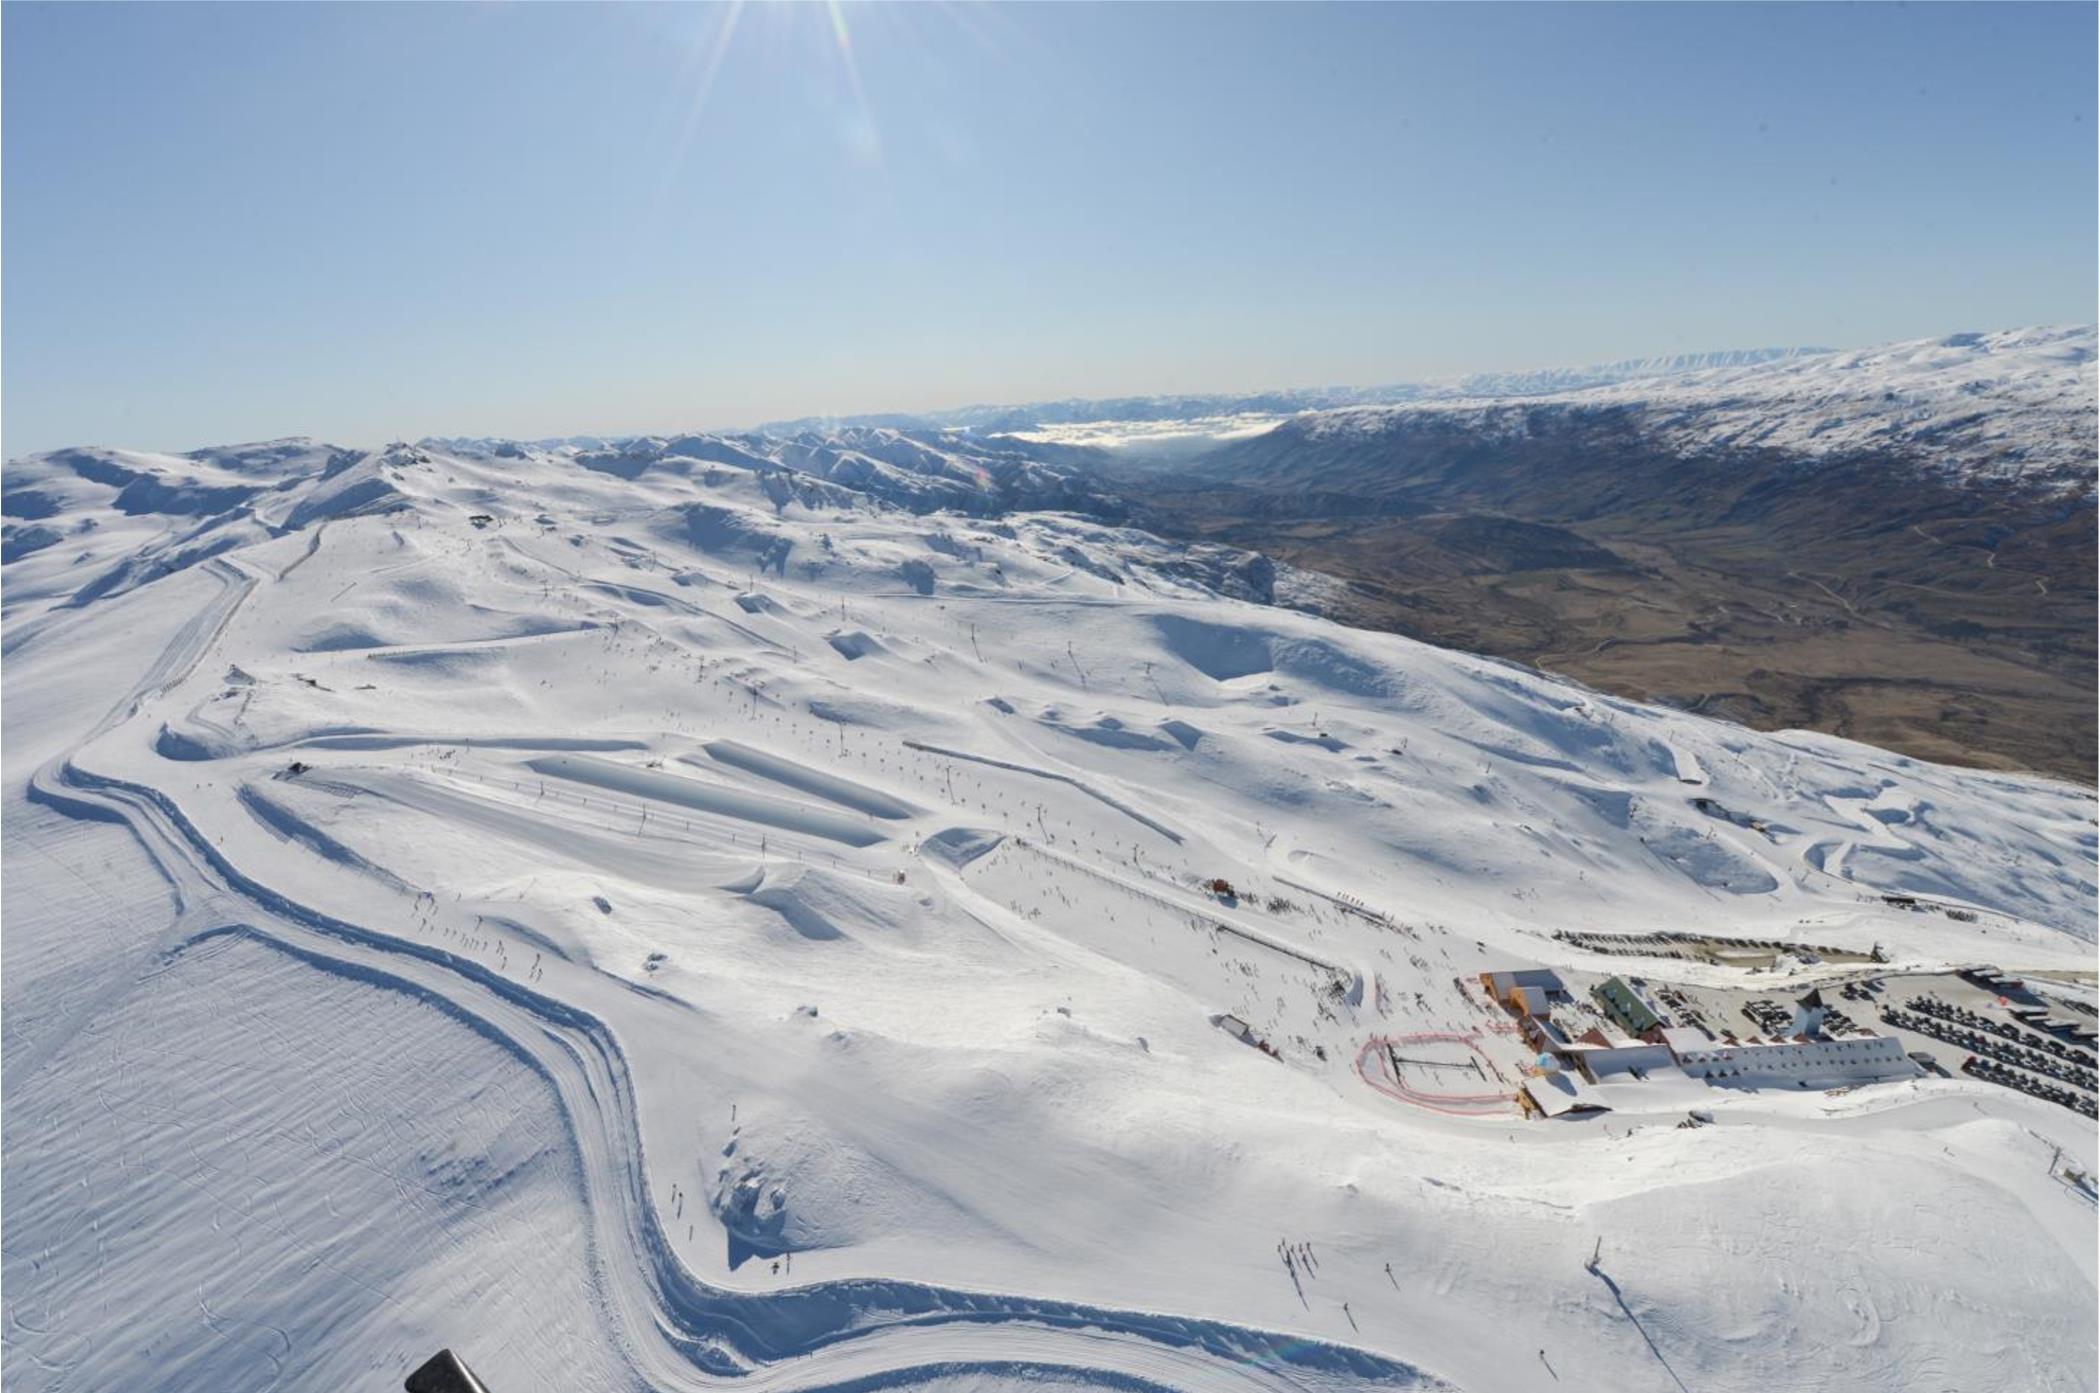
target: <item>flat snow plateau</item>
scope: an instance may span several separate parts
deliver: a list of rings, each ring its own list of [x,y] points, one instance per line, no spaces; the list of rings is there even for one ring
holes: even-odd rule
[[[10,1389],[384,1389],[441,1344],[460,1349],[493,1390],[634,1388],[1890,1390],[2094,1388],[2094,1207],[2050,1174],[2052,1152],[2091,1170],[2094,1130],[2066,1109],[1959,1078],[1790,1093],[1697,1088],[1719,1125],[1684,1130],[1685,1091],[1625,1092],[1608,1118],[1548,1123],[1418,1109],[1367,1085],[1358,1055],[1378,1037],[1486,1030],[1455,979],[1507,964],[1720,975],[1723,969],[1588,957],[1552,932],[1680,930],[1886,950],[1899,967],[1988,961],[2027,971],[2092,967],[2094,801],[2084,789],[1932,766],[1833,738],[1746,730],[1606,697],[1522,670],[1227,597],[1166,543],[1058,513],[918,514],[762,459],[619,456],[618,469],[528,447],[395,448],[364,456],[287,442],[195,459],[74,450],[9,467],[17,517],[43,530],[5,570],[5,1379]],[[1893,909],[1895,891],[1973,918]],[[1213,1023],[1236,1016],[1274,1057]]]

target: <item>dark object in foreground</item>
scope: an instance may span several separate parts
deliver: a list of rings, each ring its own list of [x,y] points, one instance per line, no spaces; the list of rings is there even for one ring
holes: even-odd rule
[[[450,1349],[443,1349],[408,1376],[404,1384],[407,1393],[487,1393],[486,1388]]]

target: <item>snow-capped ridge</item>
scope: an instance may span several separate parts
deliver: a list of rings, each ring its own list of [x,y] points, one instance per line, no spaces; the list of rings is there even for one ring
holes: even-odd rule
[[[1309,440],[1368,439],[1420,416],[1470,428],[1486,439],[1525,432],[1536,413],[1615,415],[1658,446],[1687,454],[1756,450],[1807,461],[1874,456],[1954,478],[2021,483],[2056,489],[2089,488],[2095,472],[2095,326],[2085,325],[1957,334],[1860,350],[1790,355],[1740,366],[1714,366],[1507,401],[1491,392],[1391,406],[1351,408],[1298,417],[1288,428]]]

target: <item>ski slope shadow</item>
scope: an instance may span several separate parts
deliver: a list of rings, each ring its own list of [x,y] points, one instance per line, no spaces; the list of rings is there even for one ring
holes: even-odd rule
[[[1682,1393],[1691,1393],[1687,1386],[1669,1363],[1657,1344],[1631,1309],[1618,1285],[1600,1266],[1590,1265],[1587,1270],[1603,1282],[1617,1303],[1621,1311],[1639,1334],[1657,1361]]]
[[[524,762],[536,773],[587,784],[630,796],[670,803],[701,812],[864,848],[885,840],[885,835],[857,820],[812,805],[621,764],[585,755],[549,755]]]

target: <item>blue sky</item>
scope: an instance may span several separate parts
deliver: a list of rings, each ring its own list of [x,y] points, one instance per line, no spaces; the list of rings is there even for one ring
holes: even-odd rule
[[[770,418],[1068,396],[1374,382],[1722,347],[1866,342],[2095,316],[2095,7],[2088,5],[1044,6],[39,5],[3,7],[4,446],[9,455],[84,441],[170,449],[296,433],[361,444],[426,434],[541,435],[749,425]]]

